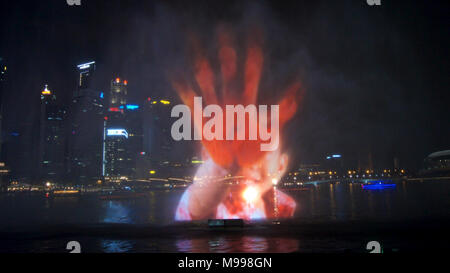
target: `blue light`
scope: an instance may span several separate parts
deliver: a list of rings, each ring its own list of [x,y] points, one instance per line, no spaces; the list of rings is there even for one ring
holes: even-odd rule
[[[127,110],[134,110],[139,109],[139,105],[133,105],[129,104],[127,105],[126,106]]]
[[[124,129],[107,129],[107,136],[125,136],[123,137],[128,138],[128,132]]]
[[[363,190],[364,189],[371,190],[379,190],[395,188],[396,186],[396,184],[382,184],[381,182],[377,184],[370,184],[362,185]]]
[[[104,98],[104,93],[102,91],[100,94],[100,98],[104,99],[102,98]]]
[[[328,160],[334,158],[339,158],[343,157],[339,154],[336,154],[328,156],[325,158]]]
[[[118,107],[121,109],[124,109],[124,106],[122,105]]]
[[[77,65],[78,69],[83,70],[83,69],[87,69],[91,67],[91,65],[94,65],[95,63],[95,61],[91,61],[93,62],[84,63],[84,64]]]

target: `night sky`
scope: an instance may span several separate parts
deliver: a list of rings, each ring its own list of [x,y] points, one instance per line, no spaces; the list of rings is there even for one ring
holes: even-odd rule
[[[306,92],[301,109],[284,133],[296,163],[313,163],[321,161],[328,153],[341,153],[349,165],[356,165],[358,157],[364,165],[371,152],[375,168],[393,167],[393,157],[398,157],[402,167],[417,170],[425,156],[435,151],[450,149],[449,64],[449,1],[382,1],[382,6],[368,6],[365,0],[341,1],[145,1],[82,0],[81,7],[68,6],[65,0],[19,1],[1,1],[0,8],[1,17],[0,54],[7,62],[9,74],[9,89],[4,98],[4,129],[8,132],[19,131],[23,134],[32,134],[32,126],[39,112],[39,96],[44,84],[48,84],[61,102],[68,103],[77,83],[76,64],[95,59],[97,63],[96,83],[108,93],[111,78],[120,77],[128,79],[130,101],[138,103],[146,97],[166,97],[178,101],[167,77],[173,71],[189,67],[186,51],[186,34],[192,32],[199,36],[211,59],[215,59],[217,46],[215,35],[218,25],[224,24],[233,29],[238,41],[238,52],[248,34],[252,35],[249,26],[258,24],[264,32],[264,48],[265,60],[260,93],[265,98],[276,97],[293,78],[301,77]],[[33,162],[23,162],[24,166]]]

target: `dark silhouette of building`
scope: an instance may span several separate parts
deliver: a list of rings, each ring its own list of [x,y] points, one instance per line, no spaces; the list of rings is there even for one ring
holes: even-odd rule
[[[5,88],[7,77],[7,67],[2,57],[0,57],[0,192],[3,192],[7,190],[8,182],[7,176],[10,173],[4,161],[3,160],[3,154],[2,147],[4,142],[3,135],[3,99]]]
[[[70,123],[68,153],[69,160],[68,169],[68,179],[72,182],[79,184],[86,184],[95,182],[102,177],[102,161],[103,115],[104,111],[103,106],[103,93],[96,89],[93,82],[96,66],[95,62],[89,62],[77,66],[79,74],[78,84],[73,96],[70,111]]]
[[[431,154],[424,159],[423,166],[419,173],[422,176],[446,176],[450,175],[450,150],[443,150],[445,151],[441,151],[435,152]]]
[[[47,84],[41,94],[41,103],[39,139],[39,172],[41,181],[61,182],[65,174],[65,149],[66,145],[65,130],[64,126],[66,121],[66,110],[57,103],[56,96],[53,92],[49,90]]]
[[[173,122],[177,119],[171,118],[172,103],[170,99],[166,98],[147,98],[143,108],[144,118],[144,150],[149,169],[156,172],[149,177],[156,177],[183,176],[190,173],[190,170],[196,170],[192,166],[192,160],[194,145],[186,145],[186,142],[174,140],[171,135],[171,129]]]
[[[345,174],[344,164],[343,157],[341,154],[332,154],[326,156],[326,160],[324,161],[323,166],[327,172],[328,173],[331,171],[333,175],[335,174],[340,175],[340,176]]]

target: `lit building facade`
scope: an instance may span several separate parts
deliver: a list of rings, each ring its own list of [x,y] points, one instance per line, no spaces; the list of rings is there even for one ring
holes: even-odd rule
[[[135,179],[139,177],[138,172],[138,161],[146,154],[143,150],[143,124],[141,107],[136,104],[126,104],[128,92],[127,87],[127,81],[117,78],[111,82],[111,87],[109,100],[110,104],[107,112],[104,118],[104,135],[103,168],[103,174],[106,182],[118,182]]]
[[[129,135],[126,129],[122,128],[105,128],[105,153],[104,160],[105,168],[104,166],[105,177],[106,181],[111,182],[120,182],[124,180],[128,180],[130,175],[131,161],[130,153],[127,148],[128,144]]]
[[[110,107],[119,107],[127,104],[127,96],[128,92],[127,88],[128,84],[127,80],[122,80],[119,78],[117,78],[111,81],[110,100]]]

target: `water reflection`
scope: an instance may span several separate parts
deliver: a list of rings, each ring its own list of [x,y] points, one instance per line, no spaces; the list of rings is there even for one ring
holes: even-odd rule
[[[349,186],[349,195],[351,206],[350,205],[351,214],[350,218],[351,220],[355,220],[355,214],[356,216],[355,207],[355,201],[353,193],[354,184],[352,183],[350,183]]]
[[[332,221],[333,220],[336,220],[336,208],[335,193],[334,186],[331,182],[329,185],[330,206],[331,216]]]
[[[359,220],[369,220],[373,219],[380,220],[395,219],[428,217],[430,212],[441,215],[444,207],[448,209],[446,192],[450,192],[450,183],[444,181],[438,184],[434,183],[424,183],[401,181],[396,188],[377,189],[373,190],[363,189],[360,183],[343,182],[314,184],[306,186],[306,190],[299,191],[295,190],[281,189],[296,200],[297,208],[294,218],[301,220],[327,220],[336,221]],[[434,209],[425,209],[430,207],[431,205]],[[428,195],[424,194],[428,191]],[[411,210],[414,206],[415,210]]]
[[[182,252],[205,253],[203,252],[218,253],[234,252],[247,253],[264,253],[266,252],[283,253],[295,252],[299,250],[299,242],[297,239],[287,238],[270,238],[255,236],[221,236],[216,238],[198,238],[188,239],[184,238],[176,241],[176,245],[177,251]]]
[[[102,222],[107,223],[129,223],[127,224],[133,223],[132,219],[130,219],[130,212],[129,208],[124,206],[120,201],[109,201],[105,203],[104,207],[105,211],[104,215],[103,220]]]
[[[448,216],[450,200],[448,196],[450,189],[450,181],[420,183],[403,181],[394,189],[372,190],[363,190],[360,183],[321,184],[305,186],[305,190],[293,190],[279,189],[295,199],[297,206],[294,218],[301,220],[337,220],[341,221],[352,220],[375,219],[379,220],[383,217],[396,219],[428,217],[432,214]],[[182,192],[178,191],[165,192],[159,191],[150,191],[145,198],[126,200],[100,200],[95,196],[83,196],[79,198],[68,198],[64,197],[52,199],[47,198],[43,195],[0,195],[0,227],[9,228],[16,226],[34,226],[42,223],[47,224],[82,223],[117,223],[166,225],[172,223],[175,210]]]
[[[425,182],[411,181],[397,182],[397,187],[393,189],[373,190],[363,190],[360,183],[341,183],[333,185],[327,183],[305,186],[303,190],[292,190],[280,189],[296,200],[297,208],[293,221],[297,225],[308,223],[336,221],[344,222],[351,220],[362,221],[385,221],[393,220],[397,222],[411,219],[422,221],[431,217],[450,220],[450,181],[423,181]],[[47,198],[42,194],[16,194],[0,195],[0,229],[10,231],[17,227],[29,227],[34,230],[41,225],[82,224],[115,223],[139,225],[170,225],[182,191],[149,191],[146,197],[138,199],[122,200],[99,200],[97,196],[88,195],[77,198]],[[274,237],[269,232],[265,235],[244,233],[228,233],[222,234],[210,233],[207,229],[205,234],[192,238],[183,238],[183,229],[176,234],[169,232],[167,237],[146,239],[130,240],[125,236],[124,240],[105,240],[112,238],[100,237],[95,239],[95,243],[85,247],[93,252],[105,251],[114,252],[128,252],[132,251],[153,252],[175,251],[186,252],[283,252],[304,251],[310,245],[308,241],[293,239],[283,233],[276,235],[284,238]],[[60,251],[64,242],[49,241],[41,247],[23,243],[23,251],[40,251],[44,248],[48,250],[53,249]],[[334,229],[332,223],[324,227],[324,232]],[[9,246],[0,244],[0,250]],[[20,248],[15,242],[11,247]],[[334,243],[327,241],[325,246]]]
[[[133,249],[133,245],[130,241],[124,240],[102,240],[101,243],[101,248],[103,252],[110,253],[122,253],[129,252]]]

